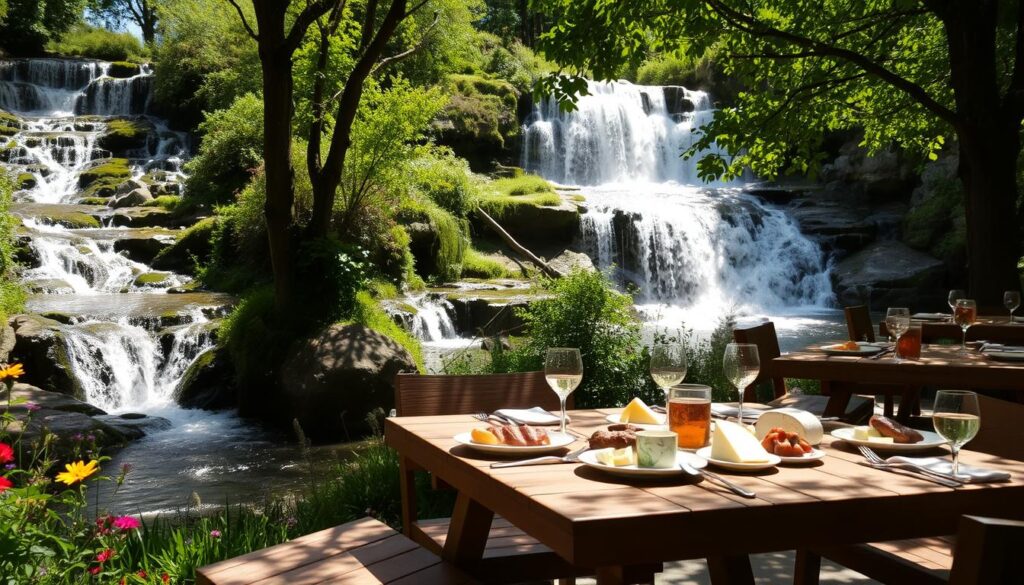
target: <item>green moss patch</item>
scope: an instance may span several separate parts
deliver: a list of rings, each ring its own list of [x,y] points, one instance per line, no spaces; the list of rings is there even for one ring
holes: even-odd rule
[[[194,260],[205,261],[209,256],[212,250],[211,239],[217,224],[216,218],[210,217],[202,220],[191,226],[180,234],[173,245],[161,251],[154,259],[152,263],[153,267],[165,270],[186,271],[190,272],[194,270]]]
[[[449,102],[441,114],[439,125],[443,134],[455,141],[483,143],[484,147],[500,149],[504,148],[507,137],[517,134],[519,127],[517,113],[518,91],[510,84],[500,79],[490,79],[477,75],[451,75],[448,79],[451,94]]]
[[[116,153],[139,148],[145,146],[149,135],[153,130],[152,125],[145,120],[115,119],[107,123],[105,132],[98,140],[99,147]]]
[[[89,183],[89,185],[79,193],[80,197],[85,198],[106,198],[114,195],[117,189],[125,179],[118,177],[101,177]],[[106,200],[101,204],[106,205]]]
[[[83,197],[78,200],[78,204],[91,205],[98,205],[102,206],[107,205],[109,199],[102,197]]]
[[[181,203],[181,197],[172,195],[162,195],[144,204],[144,206],[151,207],[160,207],[167,210],[172,211]]]
[[[140,73],[140,66],[136,63],[125,61],[115,61],[111,63],[107,73],[110,77],[121,78],[125,78],[132,77]]]
[[[484,254],[473,248],[469,248],[466,252],[462,267],[462,277],[490,279],[491,278],[503,278],[511,276],[511,273],[503,263],[494,258]]]
[[[138,287],[157,286],[166,283],[169,277],[169,273],[155,272],[150,272],[144,273],[136,277],[133,284]]]
[[[131,177],[131,171],[128,165],[128,160],[123,158],[112,158],[101,164],[93,167],[81,173],[79,179],[79,183],[82,188],[87,187],[94,182],[101,179],[118,179],[123,180]]]
[[[36,178],[33,174],[29,173],[20,173],[17,177],[15,182],[18,189],[30,189],[36,186],[37,182]]]
[[[66,212],[49,212],[43,219],[48,222],[66,227],[70,229],[93,228],[97,228],[101,227],[99,220],[95,217],[86,213],[75,211],[68,211]]]

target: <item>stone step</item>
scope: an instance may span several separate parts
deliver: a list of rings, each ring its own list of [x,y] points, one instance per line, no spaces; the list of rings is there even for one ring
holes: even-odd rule
[[[194,310],[201,310],[209,316],[218,316],[237,301],[234,297],[225,293],[203,292],[187,292],[179,294],[131,292],[133,293],[101,293],[86,295],[71,294],[57,295],[30,295],[26,303],[26,311],[33,313],[59,313],[75,317],[89,317],[97,319],[115,320],[120,318],[139,319],[162,319],[167,321],[164,326],[173,325],[176,317]]]

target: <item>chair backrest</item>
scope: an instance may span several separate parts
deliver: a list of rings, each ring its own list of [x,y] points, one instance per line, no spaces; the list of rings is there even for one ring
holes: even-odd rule
[[[982,424],[976,437],[967,444],[966,448],[972,450],[1007,458],[1024,461],[1024,444],[1021,440],[1021,428],[1024,424],[1024,405],[979,394],[978,398],[981,415]]]
[[[733,329],[734,342],[754,344],[758,347],[759,360],[761,365],[757,379],[744,391],[744,401],[753,401],[757,399],[755,391],[758,384],[766,380],[770,380],[773,386],[774,398],[778,398],[786,394],[787,391],[784,378],[775,375],[772,360],[781,355],[775,328],[773,323],[769,321],[753,327]]]
[[[960,520],[954,552],[954,559],[949,579],[949,585],[998,584],[1024,584],[1024,575],[1021,571],[1019,558],[1021,550],[1024,550],[1024,522],[1020,521],[964,516]]]
[[[859,341],[875,342],[876,338],[873,324],[871,320],[867,305],[858,305],[856,306],[845,307],[844,312],[850,340]]]
[[[543,372],[533,372],[506,374],[468,375],[434,375],[402,374],[396,375],[395,390],[396,411],[398,416],[423,416],[453,414],[469,414],[479,412],[490,412],[502,408],[526,408],[538,406],[555,412],[560,408],[558,398],[547,383]],[[567,407],[572,407],[572,395],[567,401]]]

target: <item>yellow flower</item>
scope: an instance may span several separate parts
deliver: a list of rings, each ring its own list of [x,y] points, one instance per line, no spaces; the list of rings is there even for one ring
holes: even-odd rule
[[[98,470],[98,461],[92,460],[87,463],[82,461],[66,464],[66,471],[59,473],[56,477],[57,481],[70,485],[83,481],[93,474]]]
[[[15,363],[0,369],[0,380],[16,379],[25,373],[22,364],[18,363]]]

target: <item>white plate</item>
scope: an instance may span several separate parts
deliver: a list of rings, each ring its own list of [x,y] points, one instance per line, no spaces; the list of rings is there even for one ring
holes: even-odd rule
[[[827,355],[846,356],[851,356],[872,355],[882,351],[882,347],[861,342],[858,350],[841,349],[842,344],[835,344],[823,346],[819,349]]]
[[[637,423],[622,423],[620,420],[620,414],[611,414],[607,415],[606,419],[609,423],[616,424],[631,424],[643,430],[663,430],[665,423],[666,415],[655,412],[655,416],[661,419],[660,423],[654,425]]]
[[[1024,352],[998,351],[988,351],[982,353],[987,357],[996,361],[1015,362],[1024,362]]]
[[[951,316],[952,315],[941,313],[916,313],[911,315],[911,319],[915,320],[924,321],[949,321]]]
[[[812,452],[804,454],[803,456],[797,457],[791,457],[779,456],[782,464],[801,464],[808,463],[819,460],[825,457],[826,455],[825,451],[813,448]]]
[[[471,431],[455,435],[454,440],[459,443],[485,453],[505,455],[528,454],[541,454],[560,450],[574,442],[577,438],[571,435],[548,431],[550,444],[533,446],[491,445],[478,443],[471,441]]]
[[[876,450],[899,452],[905,452],[925,450],[946,445],[948,442],[936,433],[928,431],[918,430],[924,438],[919,443],[883,443],[861,440],[853,438],[854,430],[852,427],[834,429],[831,433],[831,436],[848,442],[855,445],[863,445]]]
[[[610,466],[600,463],[596,459],[594,450],[590,450],[580,454],[579,460],[586,465],[611,474],[630,477],[660,477],[680,475],[686,473],[678,466],[671,468],[640,468],[635,465],[623,466]],[[705,459],[684,451],[677,451],[677,462],[686,461],[693,467],[698,469],[706,467],[707,463]]]
[[[740,471],[752,471],[766,469],[773,467],[781,462],[781,458],[773,454],[768,454],[769,461],[761,463],[739,463],[715,459],[711,457],[712,447],[708,446],[697,451],[696,455],[706,459],[711,463],[722,468]]]

